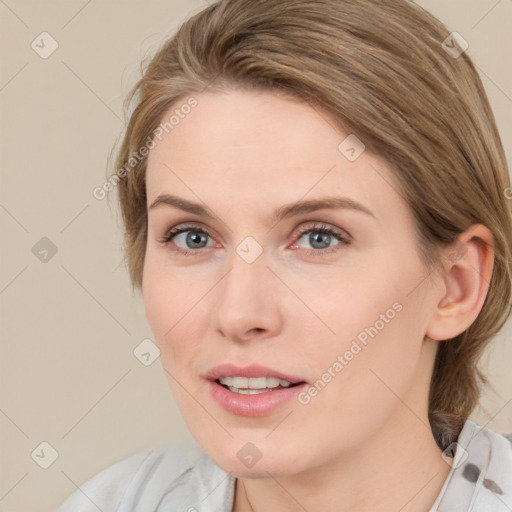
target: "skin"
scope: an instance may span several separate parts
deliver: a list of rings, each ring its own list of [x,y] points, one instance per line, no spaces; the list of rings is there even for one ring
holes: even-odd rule
[[[348,135],[337,128],[328,113],[275,93],[229,90],[194,95],[199,104],[150,151],[147,170],[148,207],[162,193],[172,194],[208,207],[216,217],[211,219],[164,204],[149,210],[147,247],[143,276],[143,295],[147,318],[161,351],[162,363],[180,411],[197,442],[218,466],[237,477],[233,511],[275,512],[280,511],[425,511],[433,504],[450,470],[434,440],[428,421],[428,390],[438,342],[463,332],[476,318],[484,302],[492,270],[492,234],[480,224],[461,235],[459,257],[445,257],[443,272],[429,273],[420,260],[415,243],[412,211],[397,192],[388,163],[366,150],[352,163],[337,148]],[[350,346],[359,333],[376,322],[396,302],[403,308],[306,406],[294,400],[265,417],[249,418],[229,414],[210,398],[205,373],[218,364],[230,362],[244,366],[253,362],[272,367],[314,384]],[[366,206],[374,216],[350,209],[323,209],[274,222],[270,214],[281,205],[329,196],[345,196]],[[183,234],[166,243],[161,241],[168,229],[189,223],[210,233],[192,255],[178,252],[194,249]],[[248,235],[254,237],[264,250],[254,262],[248,264],[235,250]],[[351,241],[347,246],[327,236],[320,248],[310,238],[323,223]],[[249,441],[263,454],[252,468],[244,467],[236,453]]]

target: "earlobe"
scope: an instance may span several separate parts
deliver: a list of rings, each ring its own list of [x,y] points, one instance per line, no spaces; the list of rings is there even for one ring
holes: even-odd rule
[[[426,332],[427,336],[431,339],[440,341],[450,339],[464,332],[478,317],[488,292],[494,264],[494,243],[492,234],[489,229],[478,223],[467,230],[459,236],[455,246],[456,250],[451,249],[444,257],[447,263],[443,274],[444,290],[435,307]]]

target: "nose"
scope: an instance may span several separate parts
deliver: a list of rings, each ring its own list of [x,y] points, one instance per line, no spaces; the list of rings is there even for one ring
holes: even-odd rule
[[[279,289],[280,282],[268,267],[263,253],[253,263],[248,263],[235,252],[230,261],[230,270],[216,288],[216,294],[213,321],[215,329],[228,339],[238,342],[271,337],[279,334],[282,328],[282,304],[280,300],[283,290]]]

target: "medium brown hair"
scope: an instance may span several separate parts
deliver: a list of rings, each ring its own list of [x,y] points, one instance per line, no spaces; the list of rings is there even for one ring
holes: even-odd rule
[[[488,381],[476,364],[489,340],[500,330],[510,313],[512,284],[512,213],[504,192],[510,183],[504,151],[484,88],[467,52],[453,53],[459,48],[444,25],[412,1],[403,0],[221,0],[188,19],[174,36],[163,42],[124,102],[128,125],[119,149],[112,177],[116,179],[125,234],[125,250],[133,287],[141,288],[147,232],[147,213],[145,179],[147,156],[140,149],[154,141],[154,133],[170,108],[207,89],[211,91],[238,88],[272,91],[287,94],[331,114],[345,132],[354,134],[365,144],[367,150],[388,160],[400,191],[414,214],[419,255],[429,270],[440,268],[445,249],[456,243],[457,236],[474,224],[485,224],[494,235],[494,266],[488,294],[478,317],[468,329],[456,337],[439,343],[430,389],[429,416],[434,438],[443,450],[457,438],[464,421],[478,404],[481,386]]]

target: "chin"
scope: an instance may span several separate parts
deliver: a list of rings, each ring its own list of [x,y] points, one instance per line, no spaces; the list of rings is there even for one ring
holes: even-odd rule
[[[238,478],[263,478],[288,476],[304,470],[304,466],[307,462],[303,452],[299,453],[295,449],[292,454],[281,449],[292,449],[290,444],[285,448],[282,443],[274,445],[271,440],[250,442],[234,439],[220,446],[212,447],[211,440],[206,440],[207,446],[203,450],[218,467]]]

